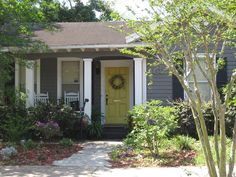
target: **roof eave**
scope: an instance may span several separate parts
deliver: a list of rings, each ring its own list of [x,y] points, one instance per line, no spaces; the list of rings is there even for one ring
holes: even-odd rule
[[[85,51],[87,49],[96,49],[94,50],[99,51],[101,49],[110,49],[111,51],[115,49],[130,48],[140,47],[144,47],[148,45],[144,43],[139,43],[137,44],[105,44],[87,45],[48,45],[48,49],[53,51],[56,52],[59,50],[66,50],[70,52],[71,51],[74,49],[80,49],[81,51]],[[17,51],[19,49],[16,47],[5,47],[0,50],[3,52]]]

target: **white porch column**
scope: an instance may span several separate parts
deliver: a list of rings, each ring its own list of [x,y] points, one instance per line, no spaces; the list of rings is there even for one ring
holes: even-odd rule
[[[143,63],[142,61],[143,67],[143,102],[144,104],[147,100],[147,77],[146,73],[147,69],[147,63],[146,59],[143,59]]]
[[[143,66],[143,62],[142,64],[143,59],[141,58],[134,58],[134,82],[135,98],[135,105],[139,105],[143,103],[143,68],[142,70]]]
[[[91,118],[92,110],[92,59],[90,58],[85,58],[87,59],[83,59],[84,63],[84,99],[88,99],[90,101],[86,103],[84,112],[90,117],[88,118]]]
[[[26,92],[27,96],[26,105],[27,108],[33,106],[34,106],[34,62],[30,61],[29,62],[30,67],[26,67],[26,78],[25,85],[26,83],[25,89],[26,87]]]

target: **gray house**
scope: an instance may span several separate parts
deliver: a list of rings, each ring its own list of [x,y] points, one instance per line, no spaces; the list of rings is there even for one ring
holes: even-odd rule
[[[168,74],[164,67],[152,68],[152,85],[147,86],[147,79],[146,74],[148,59],[140,58],[136,58],[120,53],[119,49],[126,48],[131,48],[135,46],[143,45],[135,34],[127,36],[123,33],[117,31],[109,27],[117,28],[123,23],[119,22],[87,22],[85,23],[58,23],[59,30],[54,32],[44,31],[36,31],[37,38],[44,42],[48,45],[50,50],[46,52],[30,54],[28,57],[35,65],[31,68],[25,68],[21,66],[16,62],[15,67],[15,84],[16,88],[22,87],[26,89],[28,95],[27,102],[27,106],[34,106],[36,100],[38,99],[42,101],[48,99],[58,100],[63,99],[67,103],[76,99],[80,101],[81,107],[85,98],[89,100],[85,107],[85,113],[90,116],[93,109],[100,111],[105,115],[102,123],[106,125],[121,125],[126,123],[125,119],[128,111],[135,105],[144,104],[147,100],[156,99],[165,100],[184,99],[184,92],[176,78]],[[217,80],[219,86],[226,84],[231,75],[233,69],[236,68],[236,63],[233,51],[227,48],[225,52],[226,65],[224,69],[219,72]],[[202,91],[205,99],[208,99],[210,94],[209,89],[204,80],[201,80],[202,86]],[[199,53],[199,58],[203,55]]]

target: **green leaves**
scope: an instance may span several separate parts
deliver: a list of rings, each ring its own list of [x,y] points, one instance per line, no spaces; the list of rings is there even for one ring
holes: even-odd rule
[[[161,105],[161,101],[157,100],[153,100],[143,105],[137,106],[136,105],[130,113],[132,118],[133,129],[125,141],[127,145],[137,147],[135,148],[140,148],[147,147],[154,156],[158,155],[158,148],[161,141],[168,136],[171,131],[176,127],[176,122],[174,114],[174,108],[167,106],[163,106]]]
[[[80,1],[74,1],[75,5],[68,8],[65,4],[63,5],[59,5],[59,9],[58,16],[54,18],[51,18],[52,21],[61,22],[82,22],[101,21],[110,21],[113,19],[111,15],[112,11],[110,4],[102,0],[90,0],[87,4],[83,3]],[[96,16],[96,14],[99,14],[99,16]]]
[[[28,52],[37,51],[44,49],[45,45],[39,41],[33,40],[33,32],[40,28],[45,28],[49,26],[48,21],[49,23],[50,19],[47,13],[50,9],[50,14],[55,14],[57,11],[57,7],[53,0],[4,0],[0,2],[0,59],[0,82],[2,86],[0,88],[0,93],[9,89],[5,87],[12,78],[14,70],[14,63],[16,58],[21,60],[25,59],[24,55]],[[17,50],[12,50],[9,52],[4,51],[6,47],[17,48]]]

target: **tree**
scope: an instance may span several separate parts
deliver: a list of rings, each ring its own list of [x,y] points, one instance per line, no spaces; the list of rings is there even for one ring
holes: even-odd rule
[[[112,13],[112,9],[109,3],[102,0],[90,0],[90,6],[92,6],[96,11],[100,13],[99,20],[100,21],[112,21],[113,19],[111,15]]]
[[[75,5],[73,7],[72,2],[73,1],[69,1],[70,6],[68,8],[65,3],[59,6],[59,10],[58,15],[57,17],[52,18],[52,21],[59,22],[83,22],[102,21],[107,21],[112,20],[111,16],[110,15],[112,11],[109,4],[101,0],[90,0],[88,4],[85,4],[80,1],[80,0],[76,0],[74,1]],[[97,18],[96,13],[96,12],[100,14],[99,15]]]
[[[14,70],[14,62],[16,58],[20,59],[24,59],[24,53],[28,51],[38,50],[39,48],[42,49],[44,45],[38,41],[36,41],[32,38],[34,30],[40,28],[46,28],[51,27],[50,21],[46,13],[44,13],[45,9],[46,9],[52,13],[57,13],[57,6],[49,1],[43,0],[2,0],[0,3],[0,59],[0,97],[4,96],[3,95],[5,83],[12,79],[11,75]],[[16,49],[18,50],[12,50],[13,48]]]
[[[231,95],[232,87],[236,79],[236,71],[234,70],[231,76],[224,98],[222,99],[216,83],[217,73],[224,63],[223,57],[226,48],[235,49],[236,45],[235,41],[236,31],[235,10],[236,4],[236,0],[210,0],[206,1],[202,0],[172,0],[168,1],[162,0],[149,0],[149,7],[145,9],[147,16],[132,20],[124,19],[127,23],[146,45],[143,47],[138,47],[132,50],[123,50],[123,52],[137,56],[154,59],[157,64],[165,65],[169,72],[175,76],[181,84],[187,96],[193,115],[198,135],[201,143],[210,177],[232,177],[234,166],[236,142],[236,122],[233,131],[233,140],[230,159],[227,159],[226,154],[225,114]],[[206,80],[211,92],[210,102],[211,102],[214,115],[214,149],[211,148],[202,110],[204,103],[203,94],[198,80],[197,69]],[[113,16],[120,20],[123,19],[115,12]],[[198,53],[202,53],[203,57],[199,58]],[[213,151],[215,151],[216,159],[213,158]],[[219,58],[216,63],[215,57]],[[136,16],[135,12],[131,11]]]

